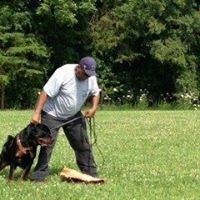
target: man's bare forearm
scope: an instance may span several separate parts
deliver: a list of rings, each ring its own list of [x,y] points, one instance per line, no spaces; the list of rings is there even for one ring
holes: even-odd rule
[[[45,91],[42,91],[39,97],[35,107],[35,111],[33,112],[38,113],[40,114],[43,108],[45,103],[46,103],[48,96]]]
[[[91,101],[92,106],[91,109],[95,111],[95,113],[98,108],[100,97],[100,95],[97,96],[93,96],[92,99],[92,103]]]
[[[39,123],[41,119],[40,120],[41,116],[41,112],[43,109],[45,103],[46,103],[48,96],[45,91],[42,91],[39,97],[38,98],[35,108],[32,118],[31,122],[32,121],[34,123]]]

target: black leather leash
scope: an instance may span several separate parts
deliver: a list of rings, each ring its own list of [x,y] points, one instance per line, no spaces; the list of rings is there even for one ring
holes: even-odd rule
[[[90,144],[93,146],[95,144],[102,158],[103,162],[102,166],[104,165],[105,161],[104,155],[103,154],[99,146],[98,145],[97,140],[97,136],[95,128],[96,126],[95,121],[95,117],[91,117],[93,118],[86,118],[88,123],[89,129],[90,142],[91,140]]]
[[[82,117],[77,117],[73,119],[63,123],[58,126],[52,128],[49,130],[56,129],[63,127],[63,126],[68,124],[81,118],[83,117],[81,116]]]

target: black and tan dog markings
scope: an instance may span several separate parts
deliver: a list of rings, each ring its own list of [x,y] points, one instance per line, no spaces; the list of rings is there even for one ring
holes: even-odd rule
[[[34,159],[36,155],[37,147],[38,145],[45,146],[52,144],[52,140],[49,128],[46,125],[42,124],[35,124],[31,123],[19,133],[15,136],[8,135],[7,141],[5,143],[2,148],[2,150],[0,156],[0,171],[6,167],[6,166],[10,166],[9,174],[8,178],[9,180],[13,180],[14,176],[14,172],[17,167],[19,167],[23,169],[23,174],[22,172],[21,178],[22,180],[26,180],[31,168]]]

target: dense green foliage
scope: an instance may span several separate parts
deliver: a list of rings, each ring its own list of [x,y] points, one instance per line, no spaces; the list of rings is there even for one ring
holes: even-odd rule
[[[170,0],[166,1],[151,0],[143,1],[130,0],[120,5],[117,5],[110,9],[93,23],[93,44],[98,55],[115,73],[119,82],[116,86],[118,93],[117,97],[121,94],[127,93],[131,90],[133,98],[139,95],[142,89],[142,93],[147,93],[149,100],[155,102],[163,99],[163,96],[168,99],[178,97],[182,94],[189,93],[194,97],[199,97],[199,51],[200,37],[199,33],[200,27],[200,17],[199,8],[196,1],[187,1],[183,0],[177,1]]]
[[[17,179],[21,174],[20,168],[16,172],[16,180],[9,183],[6,179],[8,172],[8,167],[0,172],[0,185],[1,191],[0,200],[63,200],[67,199],[74,200],[167,200],[178,200],[182,199],[191,200],[198,200],[200,195],[199,184],[200,186],[200,165],[198,152],[200,151],[200,135],[199,137],[200,124],[199,111],[99,111],[96,115],[96,125],[97,143],[94,147],[94,152],[97,163],[99,167],[99,175],[107,180],[106,184],[101,185],[81,184],[77,184],[62,182],[59,177],[59,173],[65,165],[73,169],[78,169],[75,163],[75,159],[73,151],[69,146],[64,134],[60,132],[52,157],[50,165],[51,169],[50,174],[47,181],[43,183],[36,183],[28,181],[23,182]],[[14,135],[28,124],[33,111],[1,111],[0,114],[0,148],[6,139],[8,134]],[[97,146],[103,153],[99,153]]]
[[[196,0],[147,0],[143,1],[137,0],[114,0],[110,1],[94,0],[81,1],[69,0],[8,0],[10,1],[0,0],[1,4],[0,11],[0,73],[1,107],[15,107],[27,108],[33,105],[38,91],[56,68],[65,63],[77,63],[82,56],[92,55],[96,58],[98,63],[99,83],[104,95],[104,102],[137,104],[145,96],[148,105],[153,105],[162,102],[179,102],[198,103],[200,87],[200,81],[199,77],[200,71],[199,65],[200,57],[200,3]]]

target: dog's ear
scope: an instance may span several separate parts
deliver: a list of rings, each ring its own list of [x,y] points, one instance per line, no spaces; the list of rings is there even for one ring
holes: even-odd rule
[[[13,139],[15,138],[11,135],[8,135],[7,140],[8,141],[12,140]]]
[[[37,124],[35,124],[31,122],[30,121],[30,125],[29,123],[25,129],[21,131],[23,136],[23,140],[26,141],[27,141],[30,136],[32,133],[36,125]]]
[[[13,144],[14,138],[12,135],[8,135],[6,145],[7,143],[10,148]]]

